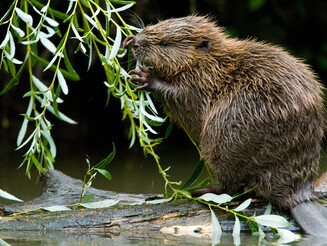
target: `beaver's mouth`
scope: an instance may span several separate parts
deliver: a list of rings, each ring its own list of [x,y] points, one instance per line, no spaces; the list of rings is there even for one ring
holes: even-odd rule
[[[126,38],[123,42],[123,49],[126,49],[128,45],[132,44],[132,51],[134,58],[142,63],[142,64],[151,66],[151,62],[148,57],[147,54],[147,46],[146,48],[143,44],[142,46],[142,40],[140,43],[140,39],[139,37],[134,35],[131,35],[127,37]]]

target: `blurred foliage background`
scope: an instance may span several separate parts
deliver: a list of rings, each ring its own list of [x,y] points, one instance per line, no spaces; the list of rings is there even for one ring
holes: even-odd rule
[[[322,83],[327,84],[327,0],[299,0],[293,1],[275,0],[144,0],[137,0],[131,11],[126,12],[124,18],[132,24],[137,25],[137,16],[146,24],[155,23],[159,20],[174,17],[180,17],[195,13],[213,16],[219,25],[226,27],[226,31],[232,36],[243,38],[252,37],[282,46],[295,56],[305,60],[319,76]],[[76,47],[72,47],[71,60],[74,67],[82,79],[76,82],[69,82],[70,93],[62,99],[66,100],[60,110],[79,123],[75,126],[54,120],[55,126],[52,133],[57,144],[59,152],[63,149],[78,150],[84,154],[91,149],[108,149],[109,154],[112,141],[116,143],[118,149],[128,149],[129,142],[127,138],[128,130],[127,122],[121,122],[120,104],[118,100],[111,99],[109,107],[105,107],[107,96],[103,82],[105,78],[99,61],[94,61],[90,72],[86,73],[87,63],[87,58],[81,55],[72,53]],[[28,101],[22,97],[28,85],[28,81],[23,81],[8,93],[0,97],[0,154],[14,153],[16,139],[23,117],[18,115],[25,112]],[[170,138],[160,148],[168,145],[177,144],[181,148],[180,142],[189,142],[187,136],[179,129],[175,127]],[[51,0],[51,6],[58,9],[66,8],[66,1],[60,0]],[[0,90],[9,81],[9,77],[3,70],[0,74]],[[0,16],[4,14],[11,0],[1,0],[0,5]],[[3,39],[4,32],[0,28],[0,38]],[[184,144],[185,149],[193,145]]]

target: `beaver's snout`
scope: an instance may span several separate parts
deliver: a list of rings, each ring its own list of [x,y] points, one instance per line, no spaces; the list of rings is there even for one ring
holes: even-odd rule
[[[126,49],[127,46],[131,43],[132,43],[134,49],[138,48],[140,44],[140,37],[133,35],[129,35],[123,42],[123,47],[121,48]]]

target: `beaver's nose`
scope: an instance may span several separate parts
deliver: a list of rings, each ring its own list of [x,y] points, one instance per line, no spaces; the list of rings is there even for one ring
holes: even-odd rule
[[[136,36],[134,36],[132,43],[134,49],[138,48],[140,44],[140,37]]]

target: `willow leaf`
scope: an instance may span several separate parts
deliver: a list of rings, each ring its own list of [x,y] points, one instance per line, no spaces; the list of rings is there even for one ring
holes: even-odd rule
[[[66,70],[59,68],[61,72],[64,76],[66,78],[75,81],[80,80],[80,78],[76,72],[74,73],[72,73]],[[40,57],[34,53],[32,53],[32,56],[43,65],[46,66],[50,65],[49,64],[49,61]],[[52,72],[56,71],[56,66],[52,65],[49,68]],[[65,59],[65,56],[64,57]],[[66,65],[67,67],[67,64]]]
[[[26,64],[26,60],[27,56],[26,56],[25,60],[16,74],[15,77],[13,77],[7,85],[0,93],[0,95],[2,95],[9,91],[11,89],[16,85],[18,85],[19,81],[19,79],[24,70],[25,67],[27,63]]]
[[[116,30],[116,35],[115,40],[110,53],[109,60],[113,59],[117,54],[120,46],[121,44],[122,36],[120,28],[117,27]]]

